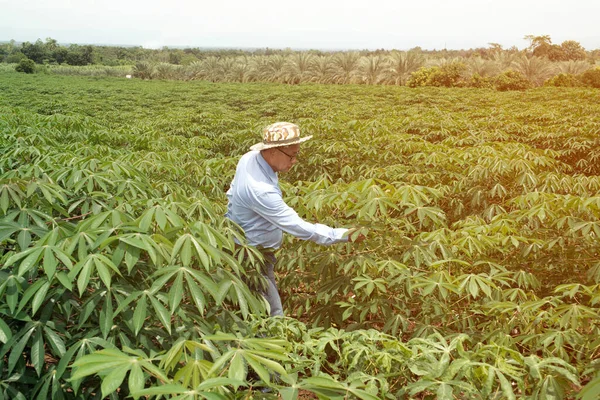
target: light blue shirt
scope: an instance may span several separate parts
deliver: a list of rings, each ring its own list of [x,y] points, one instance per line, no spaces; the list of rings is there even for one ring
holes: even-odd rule
[[[228,210],[225,216],[237,223],[244,231],[249,245],[275,249],[281,246],[284,231],[304,240],[310,240],[322,245],[330,245],[335,243],[347,241],[346,233],[347,229],[340,228],[334,229],[325,225],[308,223],[298,216],[296,212],[283,201],[282,194],[278,184],[278,176],[265,160],[259,151],[251,151],[242,156],[237,166],[235,175],[230,188],[227,193],[228,201]]]

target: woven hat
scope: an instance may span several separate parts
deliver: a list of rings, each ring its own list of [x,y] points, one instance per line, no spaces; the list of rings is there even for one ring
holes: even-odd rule
[[[250,147],[251,150],[263,150],[275,147],[285,146],[302,143],[312,138],[312,135],[300,138],[300,130],[297,125],[287,122],[277,122],[263,129],[263,141]]]

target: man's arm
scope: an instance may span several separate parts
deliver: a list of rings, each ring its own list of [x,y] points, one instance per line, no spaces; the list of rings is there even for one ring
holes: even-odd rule
[[[322,224],[314,224],[307,222],[300,218],[296,212],[284,202],[280,194],[272,190],[257,197],[252,209],[278,228],[303,240],[310,240],[322,245],[330,245],[336,243],[349,241],[348,229],[342,228],[332,228]]]

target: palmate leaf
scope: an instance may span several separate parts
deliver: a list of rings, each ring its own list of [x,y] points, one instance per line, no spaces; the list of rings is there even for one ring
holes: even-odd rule
[[[0,208],[5,215],[11,205],[11,201],[19,208],[21,208],[23,200],[25,196],[23,189],[25,188],[26,182],[18,180],[8,179],[0,179]]]
[[[206,246],[191,234],[184,234],[175,242],[171,256],[171,262],[173,263],[178,256],[184,266],[189,266],[193,257],[197,257],[201,264],[207,271],[210,269],[211,265],[210,259],[204,247]]]
[[[229,397],[222,394],[208,391],[208,390],[217,389],[224,387],[231,386],[235,388],[246,385],[245,382],[222,377],[224,378],[212,378],[204,381],[196,387],[192,389],[181,385],[172,384],[168,384],[132,392],[132,396],[135,398],[147,396],[172,395],[181,395],[173,398],[181,400],[194,400],[200,398],[200,399],[215,400],[227,400]]]
[[[102,254],[98,253],[89,253],[84,259],[79,261],[76,265],[70,268],[69,279],[74,280],[77,276],[77,285],[80,297],[88,287],[88,285],[95,272],[104,284],[110,290],[113,272],[120,276],[121,274],[117,267],[109,258]]]
[[[152,360],[143,355],[136,355],[129,355],[117,349],[112,348],[108,348],[80,357],[72,364],[73,372],[70,380],[78,380],[90,375],[99,374],[102,379],[102,384],[101,388],[103,396],[107,396],[121,386],[128,372],[130,373],[130,378],[129,382],[139,388],[140,383],[144,382],[145,378],[140,376],[139,368],[164,382],[169,382],[168,377],[159,369],[153,365]],[[132,372],[135,375],[131,378]]]
[[[12,256],[5,263],[8,265],[14,264],[21,259],[18,270],[18,275],[21,276],[25,275],[38,265],[39,261],[43,259],[42,266],[44,271],[50,280],[52,279],[60,262],[70,270],[73,266],[69,256],[61,249],[57,246],[47,245],[42,245],[33,247]]]
[[[154,222],[163,232],[169,227],[181,227],[185,224],[182,218],[173,211],[162,205],[156,205],[148,209],[139,217],[139,227],[145,231],[148,231]]]

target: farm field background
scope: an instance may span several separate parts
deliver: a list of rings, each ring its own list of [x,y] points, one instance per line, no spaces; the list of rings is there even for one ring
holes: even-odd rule
[[[411,398],[534,399],[595,398],[599,395],[600,211],[600,106],[598,89],[540,88],[516,93],[491,90],[370,86],[298,85],[147,81],[2,72],[0,76],[0,360],[0,395],[4,398],[122,398],[134,396],[222,399],[247,398]],[[305,220],[343,227],[363,227],[368,239],[359,245],[322,247],[287,237],[278,262],[279,284],[288,318],[265,318],[263,303],[243,283],[257,284],[258,255],[250,247],[234,251],[233,238],[243,236],[224,217],[227,189],[240,156],[260,138],[261,128],[276,121],[292,121],[314,139],[303,144],[300,162],[281,178],[285,199]],[[239,263],[245,254],[251,265]],[[271,393],[256,392],[270,386]]]

